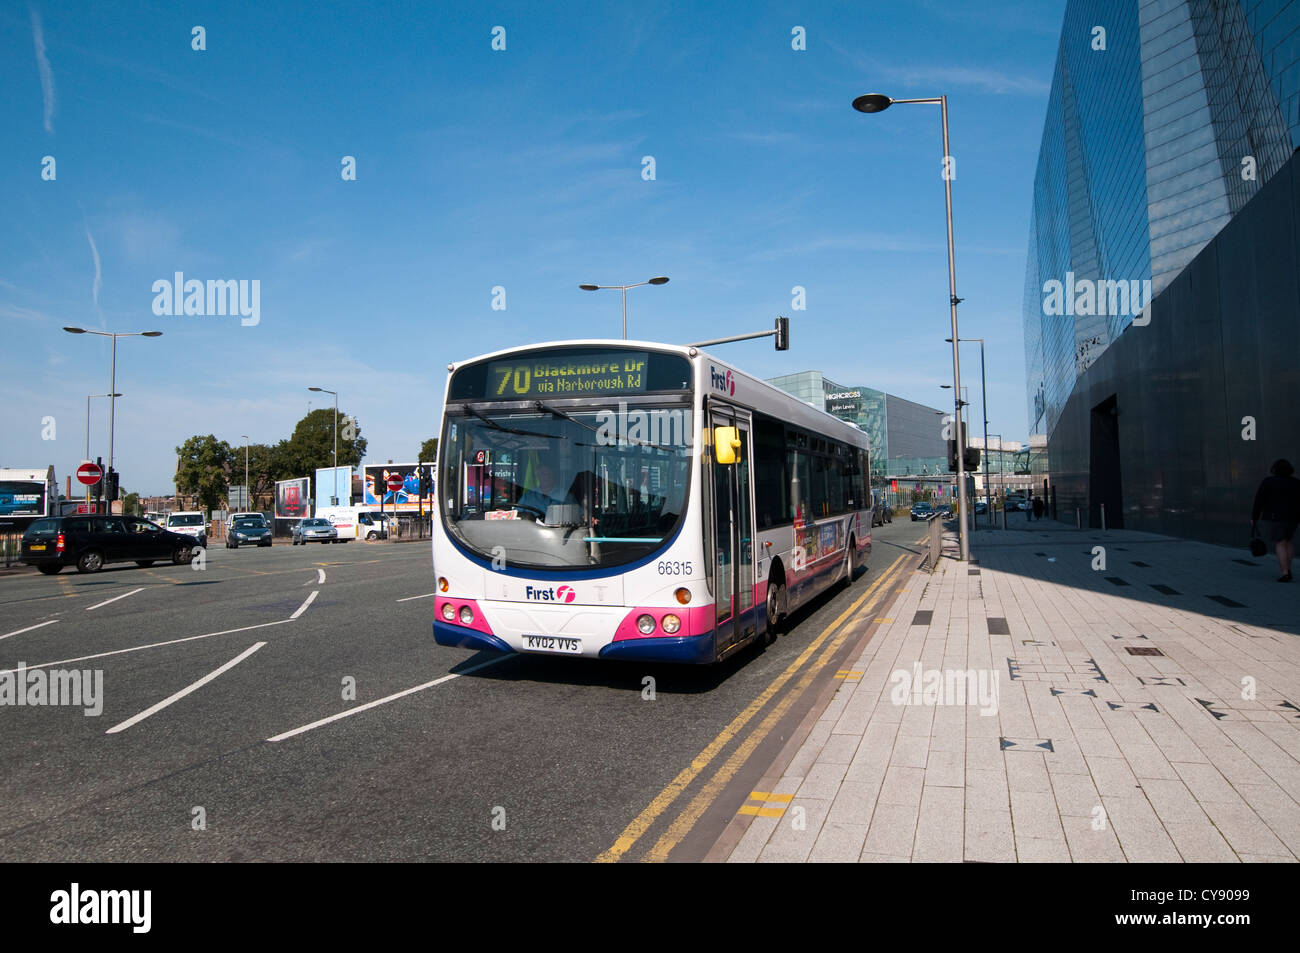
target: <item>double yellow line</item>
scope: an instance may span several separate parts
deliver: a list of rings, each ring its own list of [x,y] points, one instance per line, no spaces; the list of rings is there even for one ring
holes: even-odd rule
[[[717,771],[647,854],[645,860],[661,862],[692,828],[699,818],[840,647],[849,634],[847,627],[831,638],[855,612],[875,593],[889,591],[886,585],[906,556],[900,555],[868,589],[838,617],[775,679],[694,758],[689,766],[680,772],[625,829],[612,846],[599,855],[596,862],[615,862],[621,859],[714,759],[792,678],[824,644],[825,649],[817,660]]]

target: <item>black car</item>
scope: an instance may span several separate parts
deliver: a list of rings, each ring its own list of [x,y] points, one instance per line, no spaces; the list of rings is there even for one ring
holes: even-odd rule
[[[917,501],[912,505],[910,513],[912,521],[924,520],[928,520],[935,515],[934,510],[930,502],[926,501]]]
[[[76,515],[41,519],[33,523],[22,536],[20,562],[37,567],[44,574],[57,574],[64,566],[74,565],[82,573],[98,572],[106,563],[135,561],[139,566],[147,567],[160,560],[169,560],[177,565],[190,563],[199,547],[193,537],[171,532],[150,521],[130,516],[92,515]]]

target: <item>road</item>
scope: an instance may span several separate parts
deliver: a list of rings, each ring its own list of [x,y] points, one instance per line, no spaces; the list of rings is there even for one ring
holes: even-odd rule
[[[494,861],[700,860],[809,708],[835,688],[836,666],[915,569],[923,527],[904,520],[877,529],[870,567],[852,584],[807,607],[772,647],[746,650],[718,667],[696,668],[476,653],[437,646],[431,638],[432,582],[429,545],[378,543],[208,551],[203,568],[111,566],[99,574],[0,577],[0,669],[100,670],[103,678],[102,713],[90,716],[75,706],[0,706],[0,861],[453,860]]]

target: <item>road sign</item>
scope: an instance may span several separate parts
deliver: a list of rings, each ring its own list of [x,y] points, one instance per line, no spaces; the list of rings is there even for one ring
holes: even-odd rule
[[[400,490],[404,484],[403,478],[399,474],[394,474],[389,476],[386,484],[388,489],[392,491]]]
[[[86,462],[79,467],[76,473],[77,478],[80,483],[87,486],[91,486],[99,482],[102,476],[102,471],[100,467],[94,463],[90,462]]]
[[[232,485],[228,487],[228,502],[232,510],[237,511],[249,509],[249,500],[246,486],[240,485]]]

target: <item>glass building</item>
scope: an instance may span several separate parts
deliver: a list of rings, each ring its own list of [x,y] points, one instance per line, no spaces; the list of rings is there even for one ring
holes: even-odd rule
[[[1300,143],[1300,0],[1070,0],[1066,9],[1035,178],[1023,305],[1030,433],[1051,436],[1078,379],[1129,326],[1150,320],[1144,310],[1286,163]]]
[[[857,425],[868,436],[873,480],[878,483],[885,479],[913,476],[948,476],[946,443],[943,438],[943,411],[860,385],[841,385],[827,378],[819,371],[806,371],[769,379],[769,383],[816,407]]]
[[[1036,487],[1046,488],[1061,520],[1136,529],[1244,547],[1255,490],[1273,460],[1300,454],[1300,162],[1300,0],[1068,0],[1035,175],[1023,305],[1031,444],[1046,445],[1046,457],[1030,461]]]

